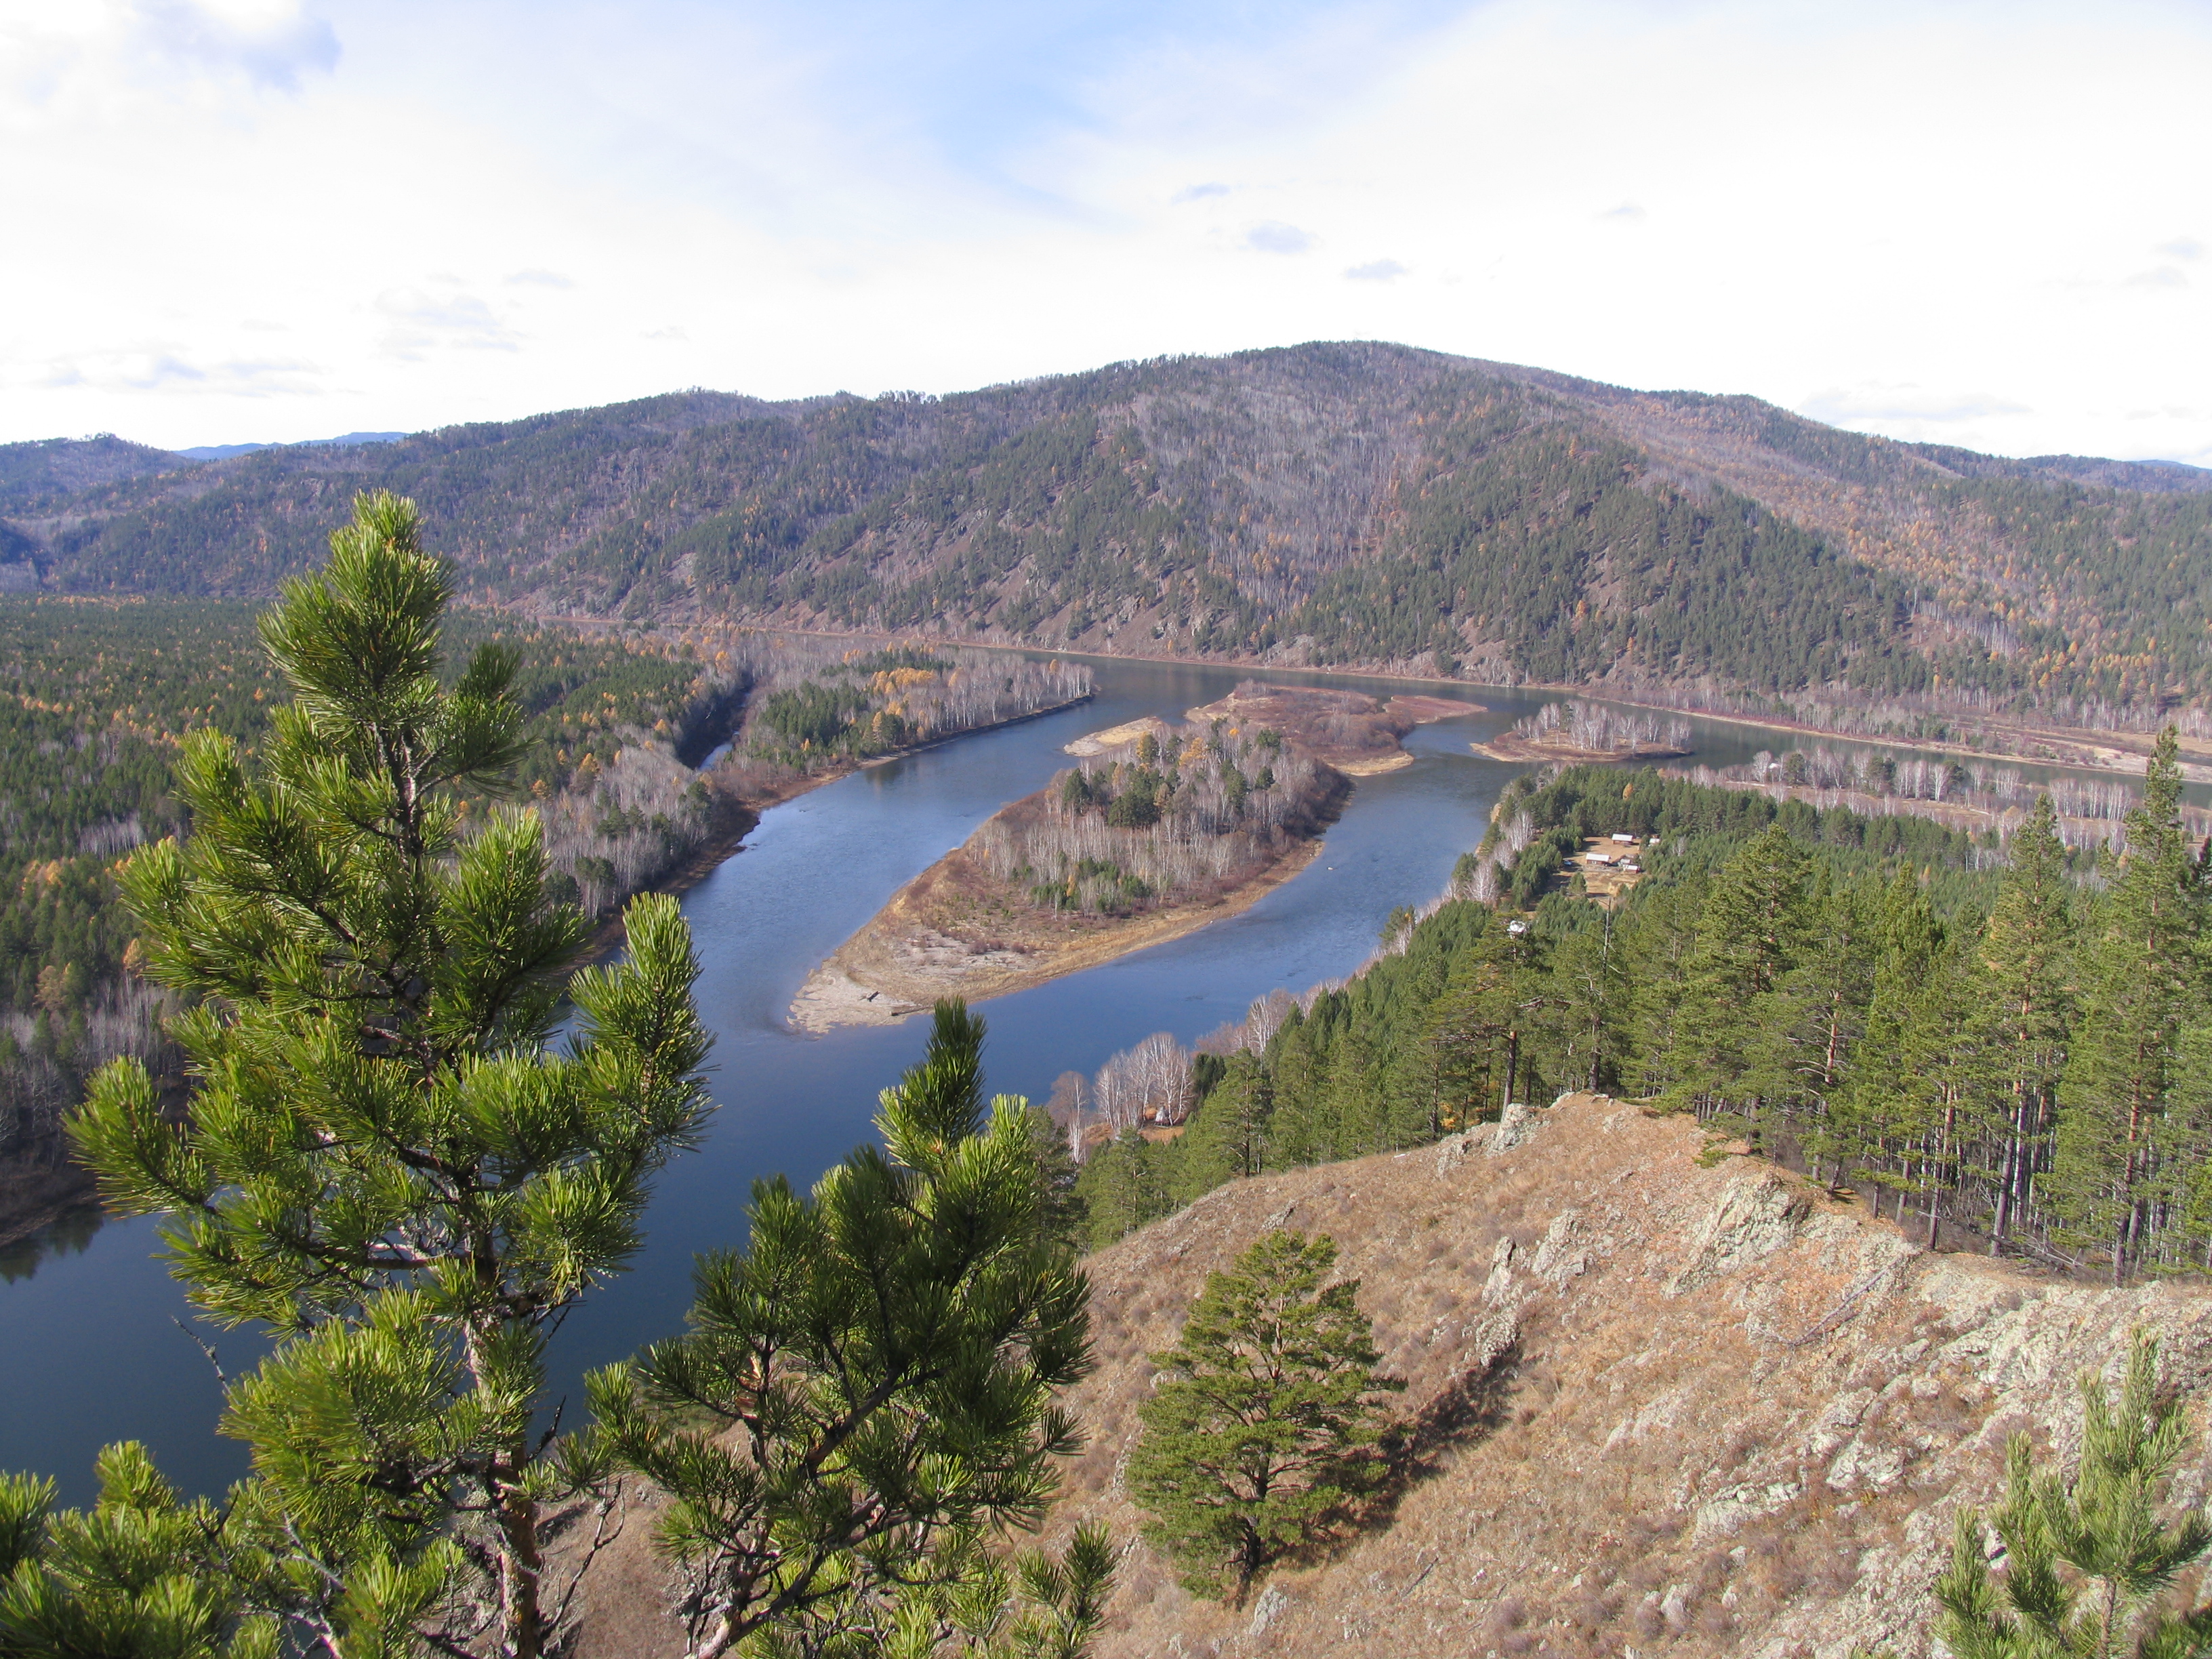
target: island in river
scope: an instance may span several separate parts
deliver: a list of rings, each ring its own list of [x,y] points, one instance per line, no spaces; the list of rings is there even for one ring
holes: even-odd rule
[[[1691,727],[1686,720],[1674,716],[1663,720],[1642,712],[1571,700],[1562,703],[1549,703],[1490,741],[1473,744],[1474,750],[1489,758],[1515,763],[1580,763],[1684,757],[1691,752]]]
[[[848,1024],[890,1024],[952,995],[976,1003],[1178,938],[1242,911],[1305,867],[1352,787],[1352,779],[1411,763],[1399,740],[1418,723],[1479,711],[1472,703],[1246,684],[1219,702],[1189,710],[1182,724],[1151,717],[1094,733],[1066,746],[1079,762],[1042,790],[1008,805],[908,884],[810,976],[790,1010],[793,1025],[817,1032]]]

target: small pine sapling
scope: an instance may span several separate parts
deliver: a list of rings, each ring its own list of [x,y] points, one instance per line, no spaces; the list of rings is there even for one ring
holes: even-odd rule
[[[1088,1293],[1042,1172],[1028,1103],[1003,1096],[986,1108],[981,1091],[982,1022],[956,1001],[939,1004],[926,1057],[882,1097],[882,1146],[860,1148],[804,1196],[780,1179],[754,1185],[747,1249],[702,1259],[690,1332],[589,1379],[605,1448],[670,1494],[658,1541],[676,1566],[694,1658],[876,1653],[895,1629],[981,1618],[975,1574],[993,1571],[980,1553],[993,1530],[1040,1517],[1079,1435],[1055,1395],[1089,1371]],[[1006,1631],[1054,1629],[1087,1638],[1102,1589],[1088,1545],[1062,1563],[1061,1590],[1012,1620]],[[1077,1619],[1054,1624],[1042,1603]]]
[[[1267,1567],[1322,1533],[1336,1510],[1377,1485],[1385,1469],[1379,1448],[1383,1395],[1404,1389],[1403,1380],[1380,1376],[1370,1322],[1356,1307],[1358,1280],[1326,1282],[1337,1258],[1334,1240],[1279,1230],[1262,1237],[1225,1271],[1212,1273],[1191,1310],[1176,1347],[1152,1358],[1165,1376],[1139,1410],[1143,1433],[1129,1462],[1129,1490],[1153,1517],[1146,1535],[1182,1568],[1188,1589],[1239,1603]]]
[[[2188,1611],[2165,1605],[2179,1574],[2212,1551],[2212,1522],[2199,1512],[2172,1517],[2165,1510],[2167,1484],[2191,1437],[2182,1401],[2156,1388],[2156,1339],[2141,1331],[2133,1339],[2120,1398],[2115,1409],[2100,1379],[2083,1377],[2084,1429],[2081,1456],[2071,1478],[2037,1469],[2030,1439],[2020,1433],[2009,1443],[2008,1494],[1993,1516],[1962,1512],[1957,1522],[1951,1565],[1936,1585],[1940,1638],[1959,1659],[2187,1659],[2212,1653],[2212,1603]],[[1995,1571],[1984,1549],[1984,1525],[1993,1528],[2003,1547],[2003,1571]]]

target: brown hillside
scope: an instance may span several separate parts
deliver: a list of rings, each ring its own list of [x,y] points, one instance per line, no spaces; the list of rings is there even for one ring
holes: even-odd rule
[[[2002,1443],[2020,1425],[2069,1450],[2078,1433],[2075,1375],[2114,1362],[2131,1324],[2163,1330],[2167,1372],[2195,1393],[2212,1381],[2212,1292],[2162,1285],[2120,1291],[2055,1281],[1982,1259],[1920,1251],[1890,1225],[1766,1165],[1737,1157],[1700,1169],[1697,1126],[1599,1097],[1577,1096],[1432,1148],[1235,1183],[1091,1261],[1100,1370],[1073,1401],[1093,1436],[1047,1531],[1094,1516],[1131,1539],[1140,1523],[1118,1480],[1152,1367],[1203,1279],[1273,1225],[1333,1235],[1394,1369],[1410,1381],[1401,1409],[1419,1422],[1393,1519],[1349,1540],[1332,1557],[1276,1574],[1248,1607],[1233,1612],[1192,1599],[1141,1542],[1127,1554],[1100,1659],[1202,1654],[1733,1654],[1842,1659],[1860,1645],[1923,1654],[1929,1595],[1960,1502],[1986,1502],[2002,1475]],[[2202,1499],[2211,1461],[2200,1451],[2181,1493]]]
[[[1746,1656],[1747,1659],[1847,1659],[1858,1648],[1923,1656],[1929,1596],[1958,1505],[1995,1496],[2005,1438],[2020,1426],[2070,1455],[2080,1431],[2074,1380],[2084,1368],[2113,1366],[2134,1324],[2161,1331],[2166,1376],[2200,1397],[2212,1386],[2212,1291],[2162,1285],[2122,1291],[2055,1281],[1977,1257],[1920,1251],[1889,1224],[1767,1165],[1737,1157],[1700,1169],[1698,1127],[1601,1097],[1576,1096],[1431,1147],[1231,1184],[1091,1260],[1099,1370],[1072,1400],[1091,1437],[1043,1530],[1057,1543],[1079,1518],[1102,1517],[1129,1547],[1097,1659],[1243,1659],[1243,1656]],[[1119,1480],[1155,1351],[1166,1346],[1203,1279],[1273,1225],[1333,1235],[1393,1369],[1410,1381],[1400,1408],[1416,1425],[1394,1512],[1326,1558],[1275,1573],[1243,1609],[1194,1601],[1145,1544]],[[580,1599],[576,1659],[676,1659],[684,1650],[647,1545],[650,1504],[597,1565]],[[2212,1455],[2202,1444],[2174,1495],[2203,1502]]]

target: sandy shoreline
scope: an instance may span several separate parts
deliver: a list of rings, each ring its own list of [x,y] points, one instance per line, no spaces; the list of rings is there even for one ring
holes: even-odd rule
[[[965,846],[953,849],[902,888],[873,918],[811,974],[787,1012],[793,1028],[819,1034],[844,1025],[887,1025],[955,995],[974,1003],[1014,993],[1182,937],[1240,912],[1310,866],[1322,848],[1316,833],[1286,848],[1268,865],[1226,893],[1202,902],[1173,905],[1123,918],[1054,914],[1012,902],[968,860]],[[1273,726],[1325,773],[1337,774],[1335,811],[1351,787],[1346,780],[1391,773],[1413,765],[1415,757],[1397,739],[1413,726],[1486,712],[1479,705],[1455,699],[1401,695],[1385,707],[1363,696],[1354,698],[1359,730],[1318,744],[1299,738],[1312,716],[1297,701],[1335,694],[1262,685],[1184,711],[1188,729],[1242,718]],[[1149,714],[1075,738],[1063,751],[1084,760],[1125,750],[1147,736],[1179,742],[1175,725]]]
[[[923,903],[947,878],[963,853],[957,848],[918,877],[811,974],[791,1006],[787,1019],[794,1029],[818,1034],[845,1025],[887,1025],[932,1006],[939,999],[957,996],[971,1004],[1005,996],[1192,933],[1244,910],[1308,867],[1324,845],[1318,837],[1295,845],[1262,872],[1229,893],[1203,904],[1171,906],[1126,919],[1097,918],[1088,927],[1072,921],[1060,937],[1032,946],[1006,945],[978,951],[924,925],[912,933]]]
[[[1495,761],[1516,764],[1582,764],[1666,761],[1687,757],[1693,750],[1658,744],[1641,745],[1621,750],[1599,750],[1567,744],[1536,744],[1515,738],[1510,732],[1491,740],[1472,742],[1469,746],[1474,752]]]

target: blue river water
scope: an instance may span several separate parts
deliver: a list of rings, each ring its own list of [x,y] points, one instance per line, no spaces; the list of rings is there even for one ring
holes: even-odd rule
[[[704,967],[696,997],[716,1041],[712,1082],[718,1107],[702,1149],[675,1162],[659,1178],[641,1257],[570,1316],[552,1351],[556,1389],[682,1325],[695,1252],[742,1243],[750,1182],[778,1170],[808,1183],[871,1133],[877,1093],[920,1054],[924,1023],[806,1036],[786,1026],[783,1015],[808,973],[901,887],[1006,801],[1037,788],[1068,763],[1060,746],[1081,733],[1152,714],[1170,716],[1229,691],[1238,670],[1103,659],[1091,703],[870,768],[769,811],[735,854],[684,897]],[[987,1005],[988,1086],[1042,1100],[1063,1071],[1093,1072],[1109,1054],[1161,1030],[1188,1041],[1242,1014],[1256,996],[1348,974],[1370,955],[1389,911],[1437,894],[1458,856],[1477,842],[1498,793],[1517,769],[1469,751],[1549,696],[1409,681],[1403,689],[1462,698],[1487,712],[1418,728],[1407,741],[1414,765],[1362,781],[1314,864],[1245,912],[1190,936]],[[151,1222],[132,1221],[57,1234],[15,1260],[0,1290],[0,1468],[52,1474],[70,1503],[89,1497],[93,1455],[108,1440],[140,1438],[179,1486],[211,1492],[244,1472],[244,1448],[216,1435],[221,1388],[201,1340],[234,1376],[258,1357],[255,1336],[200,1326],[160,1262]],[[1698,760],[1722,766],[1791,745],[1787,733],[1695,720]],[[1376,680],[1286,674],[1270,677],[1388,693]]]

